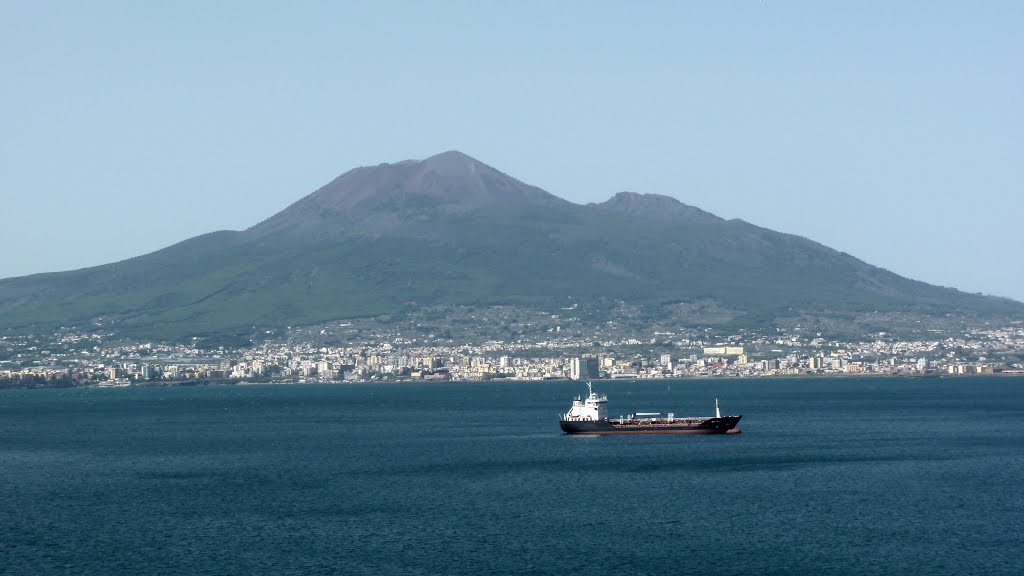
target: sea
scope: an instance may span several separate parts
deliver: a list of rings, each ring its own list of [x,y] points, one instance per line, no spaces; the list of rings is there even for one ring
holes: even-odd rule
[[[68,574],[311,575],[687,574],[1014,575],[1024,574],[1024,377],[958,377],[954,378],[814,378],[597,381],[594,389],[609,396],[609,415],[654,411],[711,416],[718,397],[723,414],[742,414],[742,434],[580,437],[561,434],[557,418],[586,387],[578,382],[416,383],[0,390],[0,573],[5,575]]]

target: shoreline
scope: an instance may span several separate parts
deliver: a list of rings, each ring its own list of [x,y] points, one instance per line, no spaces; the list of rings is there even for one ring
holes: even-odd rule
[[[586,381],[566,378],[556,379],[531,379],[495,378],[484,380],[432,380],[414,379],[392,380],[367,380],[349,381],[341,380],[319,381],[265,381],[223,380],[156,382],[114,386],[95,383],[79,386],[1,386],[0,390],[59,389],[105,389],[228,386],[310,385],[317,386],[391,384],[421,384],[425,385],[448,384],[572,383],[581,383]],[[990,374],[945,374],[925,375],[878,373],[793,374],[746,376],[730,376],[724,375],[702,376],[616,378],[597,378],[588,380],[597,383],[624,382],[628,383],[674,381],[745,380],[771,381],[862,378],[869,379],[942,380],[956,380],[978,378],[1024,378],[1024,373],[999,372]]]

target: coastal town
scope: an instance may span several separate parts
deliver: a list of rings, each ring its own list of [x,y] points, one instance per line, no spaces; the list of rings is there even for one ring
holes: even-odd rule
[[[972,329],[954,337],[944,334],[909,340],[881,332],[857,341],[842,341],[799,330],[708,336],[697,330],[660,331],[601,341],[558,331],[537,338],[512,341],[490,340],[469,345],[426,335],[411,337],[389,330],[363,331],[343,344],[324,342],[328,330],[352,326],[346,322],[330,327],[294,328],[282,335],[246,346],[210,346],[197,339],[195,343],[134,342],[105,332],[64,329],[48,334],[0,335],[0,387],[187,385],[213,383],[279,382],[284,383],[609,379],[631,379],[845,375],[951,376],[993,374],[1024,374],[1024,325]]]

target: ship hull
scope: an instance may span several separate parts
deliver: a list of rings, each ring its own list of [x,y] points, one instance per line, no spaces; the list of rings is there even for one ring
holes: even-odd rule
[[[597,435],[651,434],[720,434],[739,433],[737,426],[741,416],[725,416],[706,419],[695,424],[679,423],[618,423],[607,420],[597,421],[560,421],[560,427],[566,434]]]

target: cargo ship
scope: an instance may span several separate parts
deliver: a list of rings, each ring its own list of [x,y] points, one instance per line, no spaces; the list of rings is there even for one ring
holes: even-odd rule
[[[588,394],[585,400],[577,396],[568,412],[560,415],[560,427],[567,434],[607,435],[612,434],[733,434],[740,433],[740,429],[736,427],[742,416],[721,416],[717,398],[715,404],[715,417],[676,417],[674,413],[646,412],[632,414],[615,419],[609,419],[607,415],[607,396],[598,394],[593,391],[592,382],[587,382]]]

